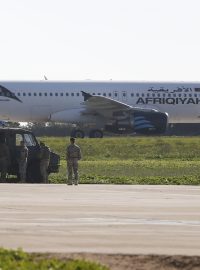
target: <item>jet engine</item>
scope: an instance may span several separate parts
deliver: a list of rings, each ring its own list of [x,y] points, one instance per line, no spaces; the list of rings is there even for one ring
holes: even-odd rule
[[[136,133],[149,135],[152,134],[161,134],[165,132],[167,128],[168,122],[168,117],[167,113],[163,113],[155,110],[152,110],[138,109],[133,111],[119,112],[115,112],[113,115],[113,120],[105,126],[106,131],[122,134],[131,133],[135,132]]]

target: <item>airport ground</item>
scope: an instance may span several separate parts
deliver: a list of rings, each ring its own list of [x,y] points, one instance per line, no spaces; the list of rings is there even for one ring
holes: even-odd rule
[[[44,257],[55,256],[62,258],[85,258],[100,261],[115,270],[132,269],[200,269],[200,186],[190,186],[130,185],[90,185],[68,186],[64,184],[53,184],[49,185],[39,184],[0,184],[0,246],[7,248],[16,248],[20,247],[29,252],[42,252]]]
[[[200,190],[199,186],[200,180],[200,137],[129,137],[76,140],[83,152],[83,159],[80,163],[81,185],[69,188],[66,184],[66,170],[65,151],[69,138],[44,137],[43,139],[51,148],[61,156],[61,166],[59,174],[52,174],[50,178],[52,185],[16,185],[0,184],[0,210],[2,219],[0,225],[0,245],[10,248],[21,247],[28,251],[42,251],[43,256],[56,256],[60,258],[82,257],[101,261],[117,270],[126,269],[200,269],[199,200]],[[46,244],[49,250],[44,249]],[[47,255],[43,253],[48,251]]]

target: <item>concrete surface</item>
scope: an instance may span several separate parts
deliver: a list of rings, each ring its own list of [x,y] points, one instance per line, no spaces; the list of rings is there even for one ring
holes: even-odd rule
[[[89,252],[112,253],[159,254],[169,254],[200,255],[200,187],[188,186],[156,186],[114,185],[81,185],[77,186],[30,184],[0,184],[0,246],[7,248],[14,248],[21,247],[26,251],[59,252]]]

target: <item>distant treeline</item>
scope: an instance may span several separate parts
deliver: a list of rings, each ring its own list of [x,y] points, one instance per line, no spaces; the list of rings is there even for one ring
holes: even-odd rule
[[[43,123],[39,123],[37,122],[33,123],[29,122],[26,126],[22,126],[34,132],[35,135],[40,137],[45,136],[55,136],[59,137],[70,136],[71,132],[74,127],[72,124],[56,123],[49,122]],[[164,135],[171,136],[171,135],[182,136],[199,136],[200,134],[200,124],[188,124],[181,123],[183,124],[175,124],[169,125],[168,129]],[[8,122],[9,127],[19,127],[21,123],[15,122]],[[85,128],[85,131],[87,131],[87,128]]]

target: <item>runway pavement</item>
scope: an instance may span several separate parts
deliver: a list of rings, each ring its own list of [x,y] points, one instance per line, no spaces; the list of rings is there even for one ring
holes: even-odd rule
[[[81,185],[77,186],[32,184],[0,184],[0,246],[7,248],[16,248],[20,247],[27,251],[46,252],[80,252],[113,253],[150,254],[165,254],[200,255],[200,186],[166,186],[122,185]]]

